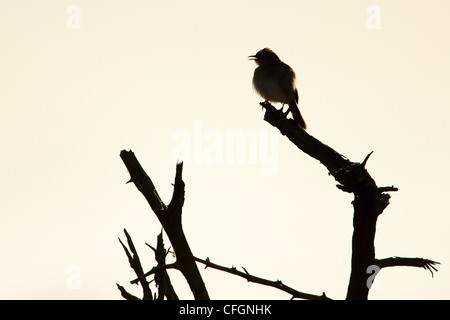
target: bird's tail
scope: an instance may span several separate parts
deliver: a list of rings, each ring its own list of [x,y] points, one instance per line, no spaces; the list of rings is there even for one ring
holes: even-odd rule
[[[296,101],[293,101],[289,103],[289,109],[292,115],[293,119],[297,122],[299,126],[305,130],[306,130],[307,126],[301,114],[297,104]]]

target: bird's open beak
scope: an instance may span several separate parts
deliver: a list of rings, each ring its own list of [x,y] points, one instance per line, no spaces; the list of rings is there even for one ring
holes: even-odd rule
[[[250,55],[252,56],[248,56],[249,60],[256,60],[256,56],[254,55]]]

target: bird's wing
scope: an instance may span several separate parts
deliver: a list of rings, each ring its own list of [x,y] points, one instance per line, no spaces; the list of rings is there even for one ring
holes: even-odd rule
[[[298,104],[298,93],[295,84],[295,74],[291,67],[290,68],[287,64],[283,64],[282,68],[284,69],[282,73],[283,77],[280,82],[282,85],[280,86],[280,90],[282,91],[285,96],[290,97],[289,99],[294,99]]]

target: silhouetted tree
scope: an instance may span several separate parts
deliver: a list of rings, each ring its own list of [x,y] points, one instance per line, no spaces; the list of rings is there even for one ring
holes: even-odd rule
[[[372,273],[386,267],[403,266],[423,267],[432,273],[437,270],[435,266],[438,262],[421,258],[410,258],[392,257],[378,260],[375,256],[374,241],[378,216],[384,211],[389,204],[390,195],[387,193],[399,190],[393,186],[379,187],[364,167],[372,153],[368,154],[362,162],[352,162],[299,127],[295,121],[288,119],[282,110],[278,110],[267,101],[260,104],[265,110],[264,120],[280,130],[281,134],[285,136],[302,151],[322,163],[338,183],[337,187],[344,192],[353,193],[354,197],[352,203],[354,212],[353,227],[351,270],[346,299],[366,300],[374,277]],[[175,263],[165,264],[165,258],[169,250],[165,251],[161,232],[158,238],[156,249],[150,246],[155,252],[156,266],[144,273],[136,250],[128,233],[124,229],[130,250],[120,241],[137,276],[131,283],[139,283],[143,288],[143,299],[178,299],[166,270],[171,268],[179,270],[187,281],[195,299],[209,299],[208,293],[196,263],[201,263],[208,267],[216,269],[242,277],[249,281],[273,287],[291,294],[293,298],[322,300],[329,299],[326,294],[316,295],[298,291],[279,281],[271,281],[250,274],[244,267],[242,272],[233,267],[229,268],[212,263],[209,259],[203,260],[193,255],[183,231],[181,218],[184,201],[184,183],[182,179],[183,163],[177,163],[173,195],[168,206],[163,203],[150,178],[145,172],[132,151],[121,150],[120,155],[131,176],[130,180],[144,196],[158,218],[172,245],[176,259]],[[153,297],[147,279],[153,275],[158,289],[158,295]],[[117,285],[124,299],[139,299],[126,291],[124,287]]]

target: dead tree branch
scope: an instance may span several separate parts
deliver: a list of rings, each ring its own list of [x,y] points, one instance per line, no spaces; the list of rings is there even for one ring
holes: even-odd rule
[[[365,168],[368,160],[372,153],[371,151],[361,163],[352,162],[331,148],[310,135],[299,127],[292,119],[287,119],[285,114],[266,101],[260,104],[265,110],[264,120],[275,127],[301,150],[323,164],[339,184],[337,186],[340,190],[354,194],[354,199],[352,203],[354,208],[352,248],[351,271],[347,293],[347,299],[354,299],[367,300],[370,287],[366,284],[368,276],[367,271],[369,266],[375,264],[375,251],[374,242],[377,218],[389,204],[390,196],[384,192],[397,191],[397,187],[378,187],[373,179]],[[432,265],[428,264],[425,266],[432,267]]]
[[[396,257],[379,260],[375,258],[375,251],[374,242],[377,218],[389,204],[390,195],[385,192],[399,191],[395,186],[378,187],[366,169],[366,165],[373,152],[369,153],[361,163],[351,161],[300,128],[295,121],[286,118],[286,114],[274,108],[269,102],[263,102],[262,107],[266,109],[264,119],[275,127],[301,150],[323,164],[338,183],[337,186],[340,190],[354,194],[353,206],[354,210],[353,225],[351,271],[347,293],[347,299],[355,299],[366,300],[370,289],[367,283],[368,275],[367,271],[369,266],[377,265],[381,268],[401,265],[427,268],[432,273],[438,270],[433,266],[439,262],[420,258],[400,258]],[[168,278],[166,270],[172,268],[178,269],[185,277],[196,299],[209,299],[208,293],[196,264],[196,262],[202,263],[206,266],[245,278],[247,281],[273,287],[291,294],[293,298],[298,298],[316,300],[330,300],[324,293],[320,296],[301,292],[285,285],[280,280],[272,281],[251,275],[244,267],[242,272],[234,267],[228,268],[213,263],[208,259],[204,260],[194,257],[190,249],[183,231],[181,217],[184,201],[185,187],[182,177],[182,163],[177,164],[173,195],[167,207],[159,196],[150,178],[140,165],[133,152],[122,150],[120,155],[130,174],[130,180],[144,196],[161,223],[168,236],[176,255],[176,262],[169,264],[165,263],[166,252],[163,245],[153,248],[158,265],[144,275],[142,268],[135,270],[138,277],[130,282],[148,284],[146,277],[155,274],[155,278],[158,288],[158,298],[168,297]],[[136,259],[137,254],[127,233],[132,256],[121,241],[133,268],[137,265]],[[118,284],[119,289],[124,297],[128,299],[136,299]],[[143,295],[148,297],[148,292]]]
[[[124,245],[120,238],[118,238],[128,258],[131,267],[135,272],[137,276],[140,280],[139,281],[143,289],[143,300],[152,300],[152,293],[148,283],[145,278],[142,277],[144,273],[139,257],[131,238],[125,228],[123,233],[125,233],[130,250]],[[127,292],[124,288],[118,285],[118,287],[122,294],[126,299],[131,298],[133,301],[135,297]]]
[[[381,268],[401,266],[420,267],[430,271],[433,278],[434,276],[433,271],[438,271],[438,269],[434,266],[441,263],[432,260],[421,258],[416,258],[394,257],[382,259],[375,259],[375,264]]]
[[[165,296],[169,300],[178,300],[178,297],[171,283],[170,278],[166,269],[155,272],[155,282],[158,288],[158,295],[157,300],[163,300]],[[150,247],[155,253],[155,259],[157,262],[157,266],[160,267],[166,265],[166,257],[170,250],[165,250],[163,239],[163,232],[161,231],[157,238],[157,245],[156,249],[146,243],[146,245]]]
[[[133,295],[126,291],[126,289],[122,286],[116,283],[116,284],[118,288],[121,293],[122,297],[123,297],[127,300],[142,300],[137,297]]]
[[[133,182],[137,188],[144,196],[159,220],[169,238],[176,255],[176,259],[178,268],[187,281],[196,300],[208,300],[209,296],[200,273],[195,262],[193,255],[189,246],[182,227],[182,208],[184,203],[185,185],[182,179],[182,175],[183,163],[178,163],[176,167],[176,172],[173,195],[168,207],[163,203],[150,177],[147,175],[132,151],[121,150],[120,156],[128,170],[130,174],[130,180],[127,182]]]
[[[155,266],[149,271],[145,273],[130,281],[131,284],[136,284],[143,280],[144,279],[161,271],[163,271],[169,269],[175,269],[180,270],[179,265],[177,262],[173,262],[175,263],[161,265]]]
[[[249,282],[257,283],[263,285],[272,287],[288,293],[292,295],[292,298],[306,299],[311,300],[330,300],[324,293],[320,296],[301,292],[294,289],[286,285],[279,280],[273,281],[265,279],[252,275],[243,267],[244,272],[238,270],[234,267],[229,268],[213,263],[207,258],[205,260],[195,257],[195,260],[205,265],[205,269],[208,267],[229,273],[235,275],[239,276],[245,279]]]

